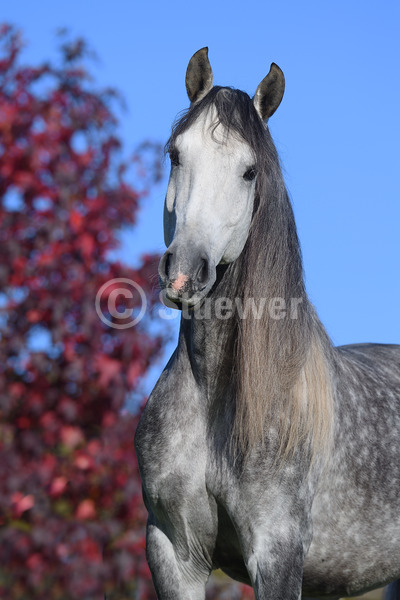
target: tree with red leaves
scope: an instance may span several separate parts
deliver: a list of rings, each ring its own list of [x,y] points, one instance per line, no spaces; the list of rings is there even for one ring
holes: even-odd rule
[[[121,412],[128,393],[134,393],[141,377],[160,351],[163,339],[148,332],[155,299],[152,281],[158,259],[147,255],[135,271],[109,259],[109,251],[116,247],[116,230],[123,224],[134,224],[141,195],[125,181],[124,167],[115,161],[120,144],[114,133],[116,120],[111,109],[113,93],[92,91],[87,74],[81,65],[86,45],[81,41],[63,45],[60,66],[48,64],[36,68],[20,66],[21,39],[17,31],[5,25],[0,30],[0,448],[0,598],[13,600],[30,598],[51,600],[103,598],[103,592],[114,590],[113,598],[126,597],[134,592],[139,599],[155,598],[144,554],[144,533],[145,513],[133,444],[137,417]],[[118,277],[137,283],[149,308],[141,322],[133,327],[117,328],[123,314],[116,298],[110,315],[102,305],[125,283],[108,285],[99,307],[104,313],[104,323],[95,310],[96,294],[103,284]],[[128,298],[134,315],[144,298],[134,291]]]
[[[150,149],[145,144],[133,162],[140,165],[135,189],[127,183],[126,167],[117,160],[120,143],[115,134],[116,120],[112,110],[113,92],[91,90],[89,77],[81,65],[87,48],[82,40],[62,45],[60,65],[20,66],[21,38],[13,27],[0,27],[0,489],[0,597],[5,600],[91,600],[136,598],[142,600],[156,600],[145,558],[145,527],[146,517],[133,442],[138,417],[123,410],[128,394],[140,397],[138,383],[160,351],[166,335],[155,335],[152,325],[157,299],[153,284],[158,257],[145,256],[136,270],[111,260],[109,252],[117,247],[116,232],[123,225],[134,224],[141,198],[159,174],[159,163],[146,160],[146,171],[139,159]],[[215,581],[209,586],[207,598],[251,598],[250,590],[236,584],[217,585]]]

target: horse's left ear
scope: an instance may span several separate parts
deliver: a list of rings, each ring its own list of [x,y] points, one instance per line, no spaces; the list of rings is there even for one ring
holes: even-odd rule
[[[189,98],[192,104],[202,99],[211,89],[213,85],[213,76],[211,66],[208,59],[208,48],[204,47],[196,52],[192,57],[189,62],[186,73],[186,87]]]
[[[275,112],[281,102],[284,93],[285,85],[285,79],[282,70],[274,63],[272,63],[268,74],[260,83],[255,93],[253,100],[254,105],[258,113],[263,121],[267,121],[271,115]]]

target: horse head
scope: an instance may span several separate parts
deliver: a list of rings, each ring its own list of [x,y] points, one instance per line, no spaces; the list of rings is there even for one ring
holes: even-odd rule
[[[248,236],[254,208],[258,170],[257,158],[253,147],[240,133],[240,126],[225,126],[220,112],[228,112],[230,116],[227,123],[238,121],[240,96],[234,96],[230,88],[213,87],[213,76],[208,57],[208,48],[203,48],[194,54],[189,63],[186,75],[186,87],[191,104],[189,110],[172,135],[168,147],[171,163],[171,170],[164,208],[164,235],[167,249],[160,262],[159,273],[161,286],[170,301],[192,307],[207,296],[216,280],[216,265],[231,263],[241,254]],[[247,96],[247,101],[242,103],[246,110],[245,119],[256,122],[256,128],[263,129],[267,121],[280,104],[284,90],[284,76],[279,67],[273,63],[268,74],[257,87],[252,103]],[[214,101],[219,97],[218,107]]]

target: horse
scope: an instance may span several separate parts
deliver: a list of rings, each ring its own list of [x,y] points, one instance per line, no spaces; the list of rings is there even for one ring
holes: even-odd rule
[[[398,580],[400,569],[400,346],[368,343],[334,347],[306,294],[300,248],[292,209],[268,123],[283,98],[285,83],[282,71],[274,62],[252,97],[235,88],[215,86],[206,47],[192,56],[186,71],[186,87],[191,106],[175,124],[166,147],[172,166],[163,210],[166,251],[159,263],[159,280],[165,300],[182,311],[178,345],[149,398],[134,437],[148,515],[146,554],[159,600],[204,600],[206,583],[212,569],[220,569],[234,579],[252,586],[257,600],[295,600],[308,597],[333,598],[356,595]],[[398,583],[392,583],[392,597],[400,598]]]

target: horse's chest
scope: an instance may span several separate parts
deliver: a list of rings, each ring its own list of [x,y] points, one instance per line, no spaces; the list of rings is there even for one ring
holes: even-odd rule
[[[179,395],[183,388],[177,389],[164,384],[155,389],[141,418],[135,438],[135,442],[145,495],[153,509],[169,512],[178,510],[180,504],[195,496],[205,484],[206,450],[205,420],[202,415],[200,398],[196,407],[196,390],[184,403]]]

